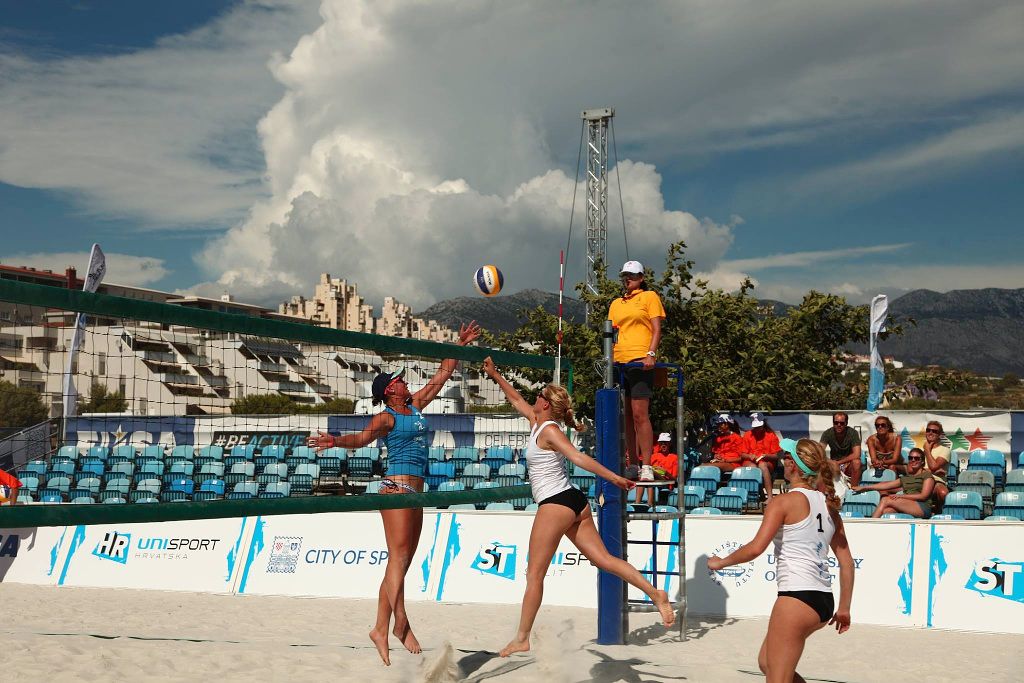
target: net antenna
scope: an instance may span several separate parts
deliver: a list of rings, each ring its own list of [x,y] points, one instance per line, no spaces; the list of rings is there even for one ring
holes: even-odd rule
[[[607,248],[608,206],[608,166],[609,158],[608,149],[610,126],[615,113],[613,107],[584,110],[580,113],[585,126],[586,150],[586,209],[587,249],[585,267],[585,289],[592,295],[597,295],[597,275],[594,267],[599,260],[604,260]],[[586,319],[588,323],[592,313],[589,303],[586,307]]]

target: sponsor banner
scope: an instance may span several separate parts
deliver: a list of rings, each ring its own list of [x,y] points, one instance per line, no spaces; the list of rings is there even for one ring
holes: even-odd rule
[[[0,582],[9,582],[48,585],[54,585],[58,579],[60,571],[59,561],[63,556],[70,541],[71,535],[68,527],[42,527],[31,528],[0,529]]]
[[[914,588],[925,593],[927,611],[924,626],[939,628],[1003,632],[1024,632],[1024,524],[993,523],[965,525],[937,524],[917,530],[928,541],[930,572]]]
[[[63,560],[58,561],[57,585],[172,590],[226,593],[233,591],[235,578],[248,544],[251,522],[245,518],[182,521],[141,524],[79,526],[67,528],[66,550]]]
[[[529,558],[529,541],[534,515],[515,513],[496,513],[478,514],[448,513],[448,532],[444,547],[439,549],[435,559],[440,561],[434,598],[439,601],[514,604],[521,602],[526,586],[526,574]],[[545,605],[596,607],[597,570],[569,540],[563,538],[546,570],[544,601]]]
[[[103,446],[111,448],[122,445],[132,445],[138,447],[158,444],[170,447],[201,443],[196,440],[196,418],[183,416],[153,417],[111,416],[107,417],[71,417],[66,419],[66,444],[76,444],[80,447]]]
[[[227,454],[235,445],[255,445],[258,451],[270,445],[284,445],[289,451],[294,447],[304,445],[309,436],[319,430],[327,431],[329,421],[327,416],[321,415],[291,415],[293,416],[265,417],[229,416],[196,420],[195,427],[195,443],[199,445],[212,445],[221,446]]]
[[[850,426],[860,434],[862,446],[874,432],[874,420],[877,415],[887,416],[892,420],[896,432],[902,439],[904,448],[922,447],[925,439],[925,428],[928,421],[935,420],[940,421],[945,433],[942,441],[954,451],[961,451],[964,462],[961,466],[966,467],[966,454],[970,451],[980,449],[995,449],[1009,455],[1012,435],[1011,412],[976,411],[964,412],[887,411],[883,409],[876,413],[857,411],[848,411]],[[810,438],[818,439],[824,431],[832,427],[832,413],[809,415]]]
[[[310,515],[287,515],[251,518],[253,533],[238,580],[237,592],[247,594],[321,596],[361,598],[377,598],[388,556],[381,516],[377,511]],[[405,598],[409,601],[433,599],[430,588],[436,563],[435,553],[444,548],[450,514],[424,513],[421,537],[406,579]]]

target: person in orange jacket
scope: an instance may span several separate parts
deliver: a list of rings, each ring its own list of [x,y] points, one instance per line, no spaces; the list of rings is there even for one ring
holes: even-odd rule
[[[676,480],[678,473],[678,456],[671,452],[671,445],[672,439],[670,433],[661,433],[655,445],[652,460],[652,466],[660,468],[665,471],[669,479]]]
[[[743,437],[735,420],[727,414],[719,414],[714,420],[717,432],[712,442],[712,459],[708,464],[718,468],[723,472],[729,472],[741,466],[754,464],[752,460],[743,458],[742,453]]]
[[[760,413],[752,413],[751,418],[751,429],[745,433],[742,440],[741,455],[745,462],[750,462],[761,470],[767,501],[771,501],[773,494],[773,486],[774,472],[779,456],[783,453],[777,436],[764,420]]]

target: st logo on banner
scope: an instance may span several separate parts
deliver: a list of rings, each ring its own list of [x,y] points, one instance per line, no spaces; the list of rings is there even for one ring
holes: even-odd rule
[[[505,545],[496,542],[482,548],[470,567],[484,573],[490,574],[514,581],[515,574],[517,549],[515,545]]]
[[[997,559],[987,560],[976,564],[974,572],[964,587],[982,594],[1024,603],[1024,562],[1005,562]]]

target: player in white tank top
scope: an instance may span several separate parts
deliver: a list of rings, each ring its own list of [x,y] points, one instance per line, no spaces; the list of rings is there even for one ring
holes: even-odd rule
[[[530,437],[525,452],[533,497],[538,503],[557,494],[572,488],[567,471],[566,458],[556,451],[549,449],[544,449],[537,445],[537,439],[542,430],[548,425],[554,425],[557,430],[559,425],[552,419],[539,424],[535,424],[531,429]]]
[[[675,612],[666,592],[655,587],[627,562],[608,553],[597,531],[586,495],[571,485],[566,472],[565,459],[627,491],[636,486],[633,482],[607,469],[597,461],[576,449],[559,427],[559,421],[576,427],[571,410],[571,399],[564,387],[548,384],[538,395],[532,406],[498,372],[489,356],[484,363],[484,370],[500,387],[513,407],[531,423],[531,434],[526,453],[532,490],[538,506],[531,532],[527,573],[527,584],[517,636],[499,653],[503,657],[530,649],[529,636],[542,600],[544,578],[563,536],[569,539],[587,559],[599,569],[616,575],[647,594],[658,608],[664,627],[674,624]]]
[[[824,478],[828,495],[834,497],[831,466],[822,445],[816,441],[783,439],[779,444],[788,456],[784,458],[785,477],[791,484],[791,492],[774,498],[767,506],[761,525],[753,540],[725,558],[712,557],[708,561],[709,571],[718,571],[729,566],[753,561],[762,556],[773,540],[779,595],[772,612],[768,631],[758,657],[758,663],[768,682],[801,680],[795,672],[807,636],[827,624],[835,624],[838,633],[844,633],[849,627],[852,596],[854,565],[841,519],[818,488]],[[838,608],[833,612],[833,597],[827,561],[830,546],[836,555],[840,569],[840,591]]]

